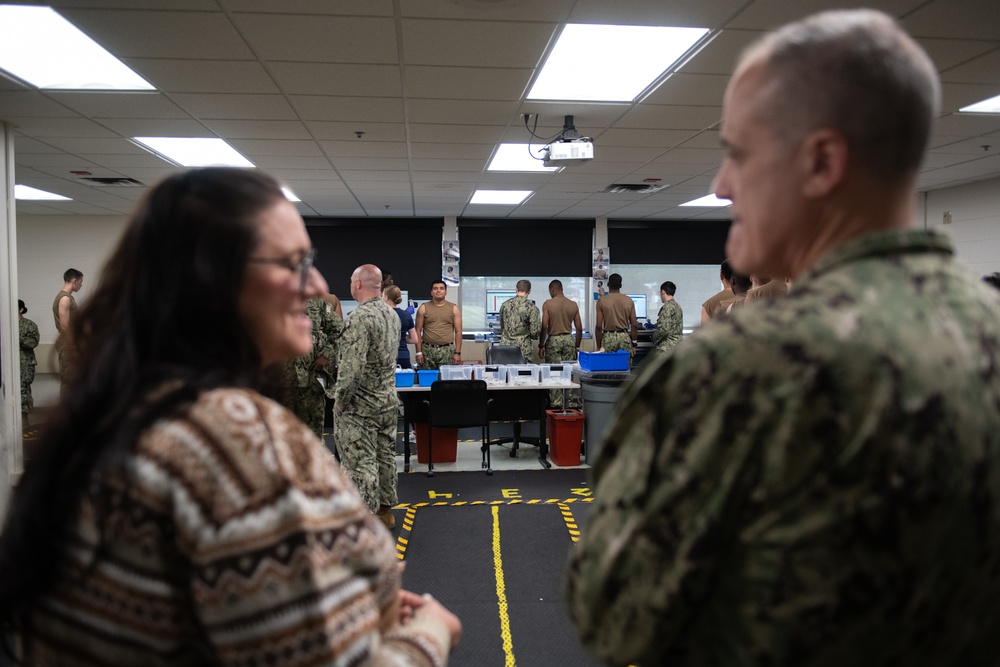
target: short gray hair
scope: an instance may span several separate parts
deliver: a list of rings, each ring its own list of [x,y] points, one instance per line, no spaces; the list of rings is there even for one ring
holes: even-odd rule
[[[888,182],[902,181],[918,170],[940,107],[940,84],[934,65],[925,51],[888,15],[874,9],[824,11],[778,29],[747,48],[736,71],[758,63],[772,76],[772,118],[778,119],[773,128],[779,139],[794,143],[813,130],[825,127],[838,131],[846,140],[854,160],[873,176]]]

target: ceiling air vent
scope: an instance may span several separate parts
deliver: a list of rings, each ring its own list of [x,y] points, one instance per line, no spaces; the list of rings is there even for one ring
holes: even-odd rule
[[[620,194],[626,193],[645,194],[655,193],[668,187],[668,184],[650,183],[643,183],[639,184],[611,184],[600,192]]]
[[[82,177],[78,180],[84,181],[96,186],[113,186],[136,187],[143,187],[146,185],[134,178],[120,177]]]

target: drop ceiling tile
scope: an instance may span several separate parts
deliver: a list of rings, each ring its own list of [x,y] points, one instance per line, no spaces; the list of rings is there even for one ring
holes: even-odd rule
[[[279,4],[271,0],[227,0],[226,5],[232,12],[251,12],[268,13],[266,12],[301,14],[319,14],[382,16],[393,16],[393,0],[338,0],[334,3],[327,0],[283,0]]]
[[[772,30],[788,22],[800,19],[814,13],[834,8],[847,8],[876,7],[896,17],[901,16],[924,4],[927,0],[839,0],[835,3],[830,0],[800,0],[794,3],[790,3],[783,0],[755,0],[749,4],[733,19],[728,22],[727,27],[756,30]]]
[[[283,62],[274,62],[269,64],[269,68],[276,82],[287,95],[327,95],[343,97],[359,96],[364,97],[399,97],[403,94],[400,68],[395,65]]]
[[[721,121],[722,110],[720,98],[719,104],[700,106],[676,105],[659,105],[646,102],[632,109],[624,115],[617,127],[632,129],[689,130],[699,130],[712,127]]]
[[[607,146],[624,147],[636,147],[655,146],[665,149],[680,145],[695,136],[696,131],[684,130],[617,129],[613,128],[604,132],[595,138],[595,152]]]
[[[932,59],[944,80],[960,83],[980,83],[985,82],[980,80],[964,80],[960,78],[951,78],[951,70],[1000,48],[1000,41],[984,41],[957,39],[937,39],[926,38],[917,40]]]
[[[662,25],[682,27],[703,27],[708,28],[721,27],[721,23],[746,4],[745,0],[716,0],[712,2],[706,2],[702,0],[673,0],[668,3],[657,0],[636,0],[626,3],[609,4],[600,0],[580,0],[574,4],[570,18],[570,22],[603,23],[625,25]]]
[[[482,67],[478,68],[457,66],[443,67],[419,66],[414,65],[406,68],[406,94],[411,98],[490,100],[519,100],[524,92],[533,73],[532,68],[508,69],[496,67]]]
[[[451,158],[458,157],[479,160],[485,165],[493,154],[495,148],[495,144],[475,144],[467,143],[462,145],[439,143],[422,143],[412,142],[410,146],[410,154],[413,159],[434,158]]]
[[[329,121],[385,123],[402,123],[404,119],[402,99],[394,98],[311,96],[294,95],[289,97],[290,102],[304,121]]]
[[[942,74],[942,80],[949,83],[982,84],[992,84],[996,93],[1000,95],[1000,44],[991,52],[975,58],[963,64],[950,69]]]
[[[115,133],[98,123],[84,118],[60,118],[23,116],[25,117],[9,117],[4,120],[10,124],[20,133],[41,139],[71,137],[114,137]]]
[[[85,9],[67,9],[60,9],[61,14],[118,58],[170,58],[247,60],[254,59],[254,55],[243,38],[226,15],[219,11],[161,11],[142,9],[127,10]]]
[[[326,154],[338,162],[340,158],[362,157],[367,158],[407,158],[406,144],[401,142],[383,142],[360,140],[353,141],[324,141],[319,143]]]
[[[557,27],[555,22],[527,23],[496,21],[462,21],[419,19],[402,19],[403,50],[407,65],[421,65],[523,68],[534,68]]]
[[[959,39],[970,39],[997,40],[997,3],[993,0],[933,0],[927,2],[901,20],[902,26],[913,35],[919,37],[939,37]]]
[[[38,91],[14,90],[15,91],[0,92],[0,119],[15,117],[79,117],[81,113]]]
[[[461,172],[479,169],[480,170],[484,169],[486,165],[483,160],[473,160],[457,158],[455,159],[436,159],[432,158],[416,159],[415,158],[410,161],[413,169],[420,170],[453,171]]]
[[[133,93],[129,92],[60,92],[52,91],[47,93],[52,100],[91,118],[187,118],[188,114],[181,109],[163,94],[154,92]]]
[[[385,17],[336,16],[288,14],[254,14],[240,13],[234,15],[234,20],[241,33],[259,57],[265,60],[277,61],[352,63],[363,64],[398,63],[395,20]]]
[[[334,162],[337,169],[352,170],[403,170],[408,168],[409,164],[408,160],[404,158],[376,158],[356,157],[336,158]]]
[[[257,167],[264,170],[279,169],[292,169],[321,170],[330,169],[331,165],[328,159],[322,156],[269,156],[256,156],[255,163]]]
[[[47,140],[50,145],[57,147],[68,153],[73,154],[85,159],[87,155],[132,154],[148,154],[148,152],[124,138],[79,138],[68,137],[64,138],[51,138]]]
[[[486,102],[480,101],[415,99],[410,101],[407,107],[407,114],[409,123],[483,125],[507,125],[517,114],[518,105],[517,101],[505,102]]]
[[[304,124],[300,121],[266,120],[205,120],[204,125],[221,137],[231,141],[237,139],[259,139],[298,140],[311,141],[312,139]]]
[[[203,93],[199,94],[183,93],[176,93],[170,96],[177,105],[196,118],[205,119],[254,120],[295,120],[297,116],[286,98],[281,95],[219,94]]]
[[[739,58],[746,47],[765,34],[764,31],[732,29],[718,32],[710,36],[710,40],[696,55],[683,65],[680,71],[686,74],[702,74],[731,76]]]
[[[237,150],[246,156],[257,155],[282,156],[300,156],[309,157],[322,156],[322,152],[316,142],[312,141],[249,139],[234,139],[228,142]]]
[[[132,58],[123,60],[159,90],[168,93],[201,93],[274,94],[280,91],[262,64],[257,62],[230,60],[194,60]]]
[[[100,123],[116,134],[126,137],[144,136],[165,137],[215,137],[215,133],[199,121],[187,119],[164,120],[138,119],[124,118],[126,119],[101,119]]]
[[[964,107],[1000,94],[1000,85],[992,84],[972,84],[942,83],[942,112],[955,112]]]
[[[706,106],[722,105],[724,91],[729,80],[729,75],[694,74],[688,74],[682,71],[671,76],[661,86],[646,97],[642,103],[657,104]]]
[[[307,121],[306,126],[317,140],[323,140],[340,141],[344,140],[373,141],[406,141],[406,126],[402,123],[379,123],[362,121],[350,122],[327,122]],[[364,133],[361,138],[356,136],[359,131]]]
[[[451,144],[451,150],[462,151],[455,145],[462,144],[478,144],[495,146],[501,142],[505,129],[504,125],[473,125],[451,124],[409,123],[409,140],[415,143],[430,143]]]

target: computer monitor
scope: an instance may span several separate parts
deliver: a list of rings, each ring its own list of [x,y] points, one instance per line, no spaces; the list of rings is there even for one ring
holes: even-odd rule
[[[635,305],[636,315],[637,319],[642,320],[647,318],[647,296],[643,294],[628,294],[627,296],[632,300]]]
[[[493,314],[498,314],[503,303],[508,300],[516,296],[516,290],[488,290],[486,292],[486,312],[488,315]]]

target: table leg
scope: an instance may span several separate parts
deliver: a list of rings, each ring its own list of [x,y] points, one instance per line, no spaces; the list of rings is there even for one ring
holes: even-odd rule
[[[551,464],[548,459],[547,424],[547,417],[546,412],[548,396],[548,390],[539,391],[540,402],[539,411],[540,409],[539,432],[540,436],[539,443],[539,460],[543,467],[547,468],[551,468]]]
[[[403,401],[404,439],[404,473],[410,473],[410,455],[411,455],[409,434],[410,436],[409,401],[404,398]]]

